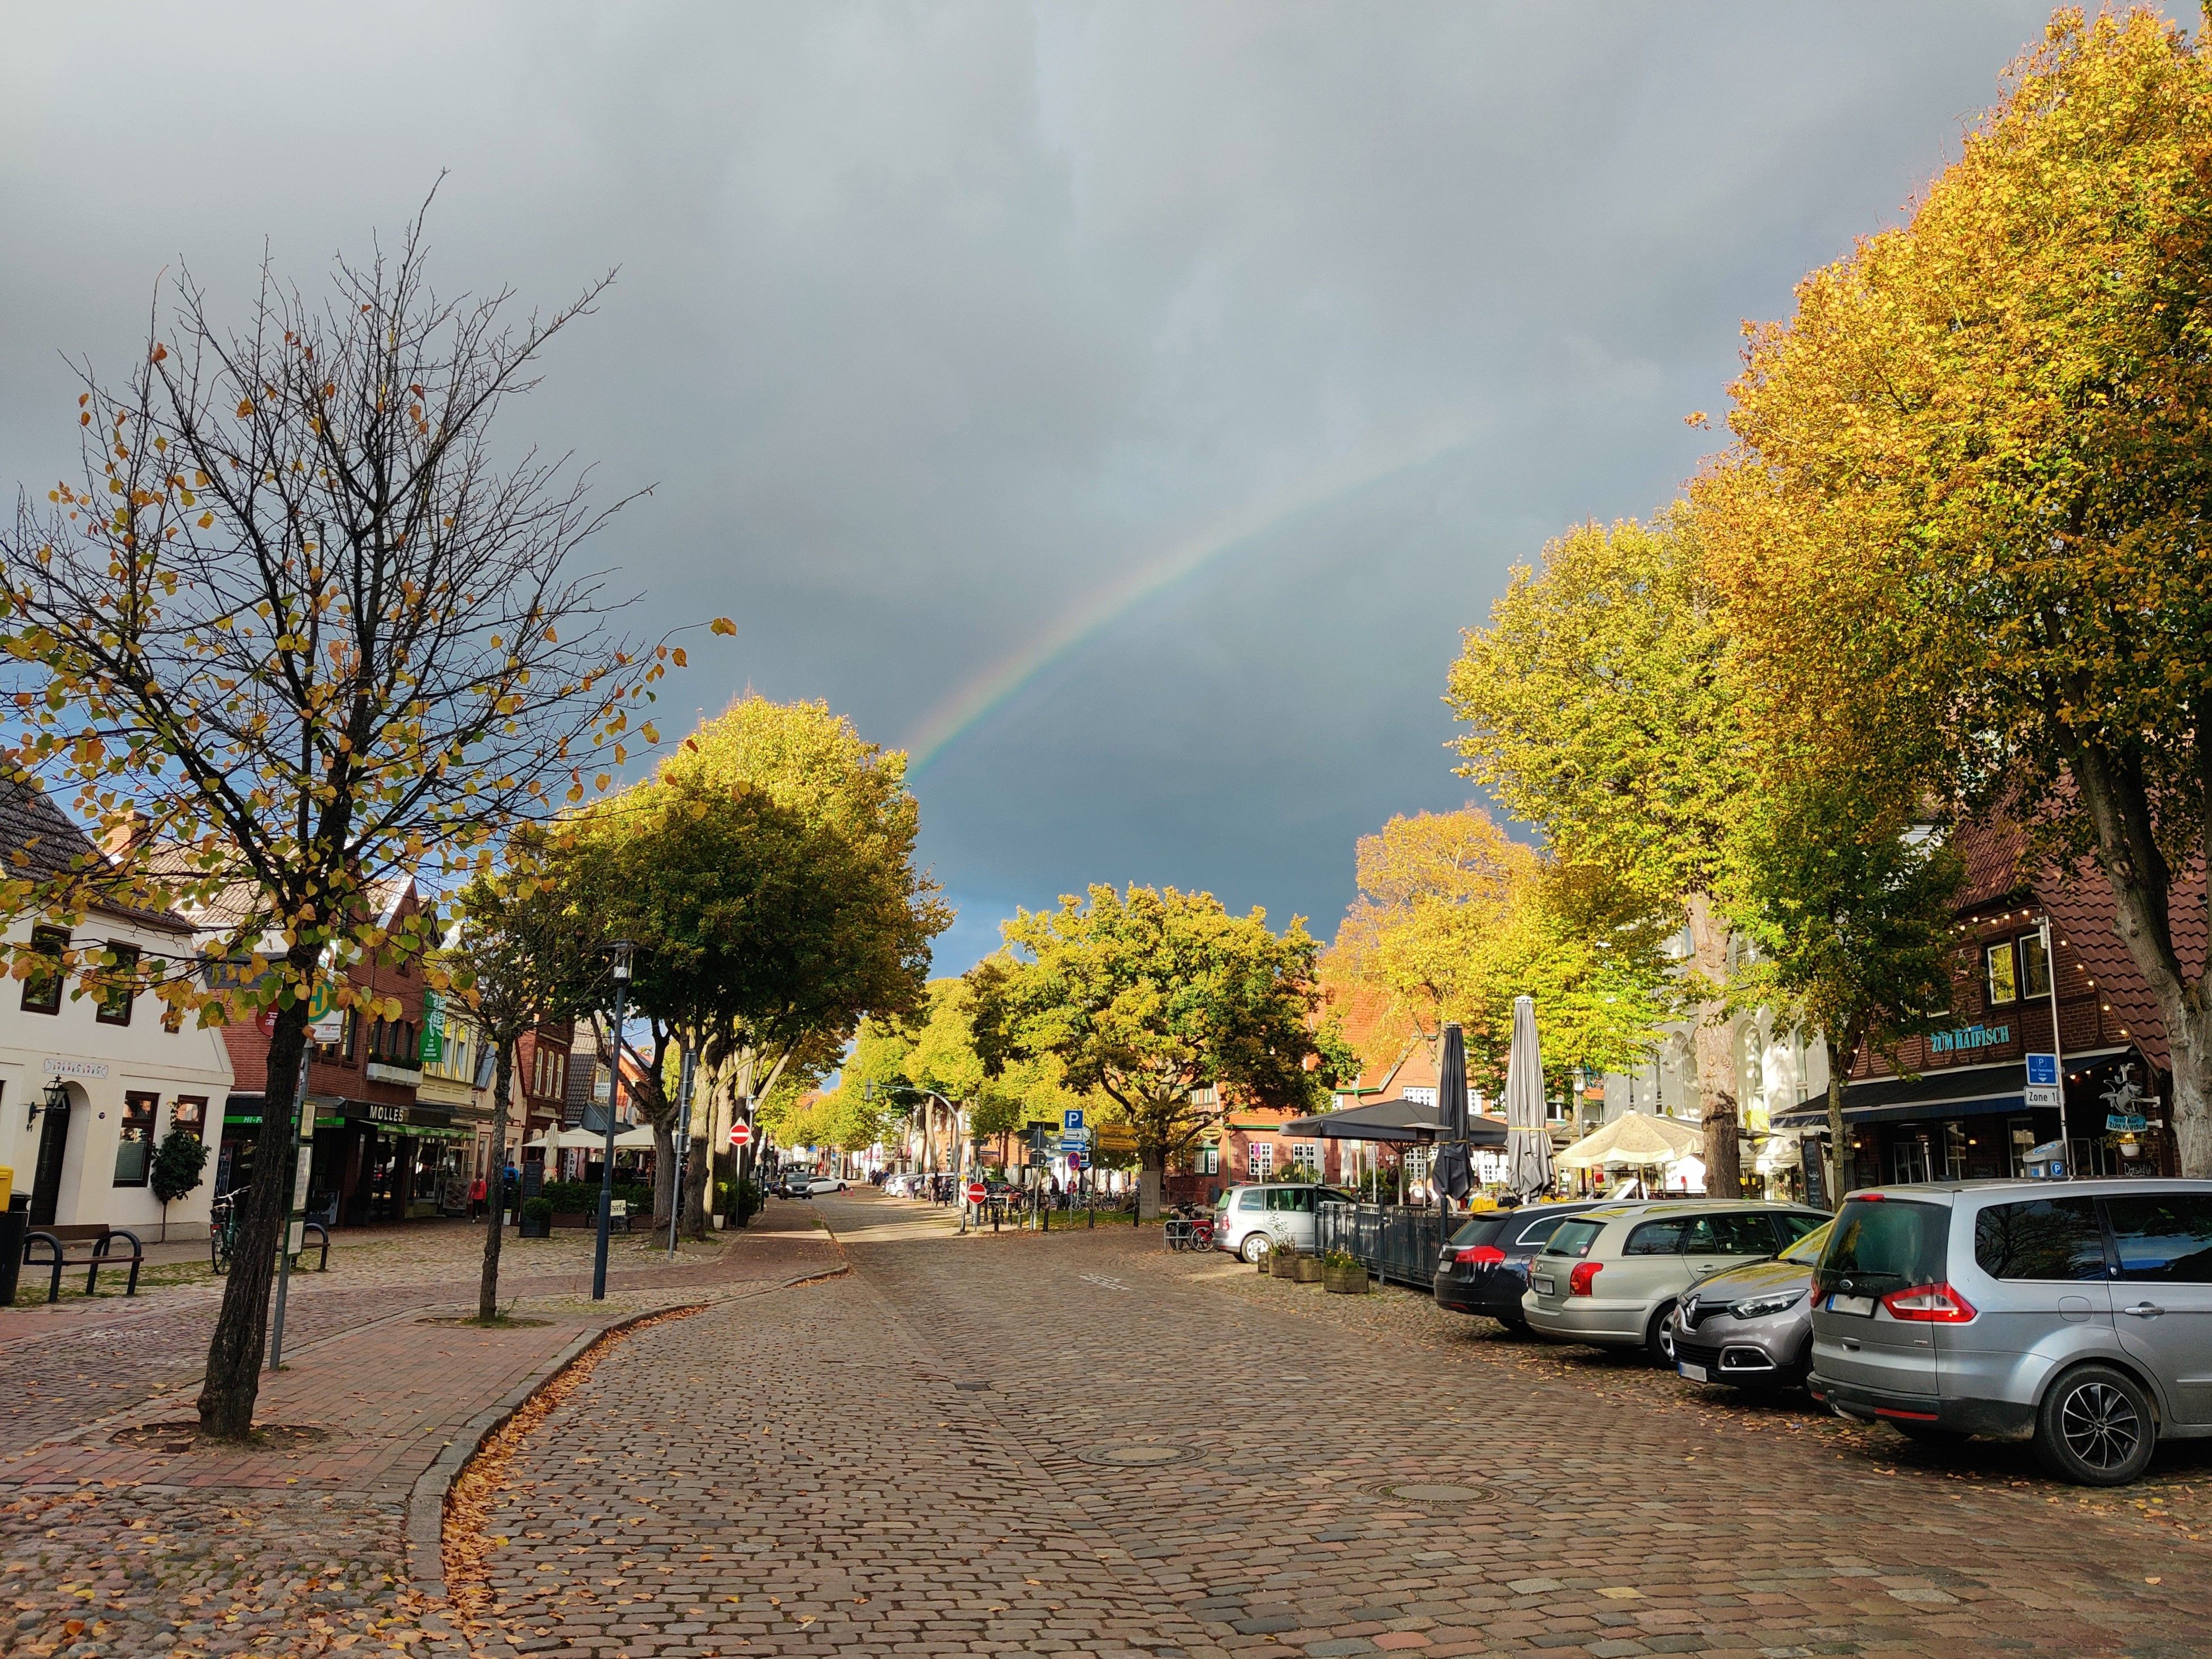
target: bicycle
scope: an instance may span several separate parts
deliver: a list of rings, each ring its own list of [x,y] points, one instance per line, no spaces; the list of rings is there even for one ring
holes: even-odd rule
[[[237,1240],[240,1203],[247,1189],[241,1188],[217,1196],[212,1200],[210,1214],[210,1254],[212,1272],[218,1276],[226,1276],[230,1269]]]

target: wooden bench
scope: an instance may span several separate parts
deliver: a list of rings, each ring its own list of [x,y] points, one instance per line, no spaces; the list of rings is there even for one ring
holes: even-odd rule
[[[65,1244],[54,1233],[34,1230],[25,1237],[23,1265],[52,1267],[48,1304],[58,1303],[63,1271],[83,1266],[87,1270],[86,1295],[94,1294],[99,1273],[105,1267],[129,1266],[125,1297],[135,1297],[144,1255],[143,1243],[134,1232],[112,1228],[93,1241],[86,1256],[70,1260]],[[118,1239],[129,1241],[130,1254],[125,1257],[112,1255],[112,1248]],[[43,1243],[51,1254],[43,1259],[32,1254],[35,1247]]]

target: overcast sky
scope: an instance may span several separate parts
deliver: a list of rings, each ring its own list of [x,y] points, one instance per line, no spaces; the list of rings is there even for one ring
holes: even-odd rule
[[[1000,917],[1091,881],[1174,883],[1332,931],[1351,895],[1352,841],[1395,812],[1457,804],[1441,688],[1462,628],[1481,621],[1508,568],[1571,521],[1656,509],[1714,441],[1682,417],[1723,408],[1742,319],[1783,315],[1796,277],[1899,215],[2048,16],[2042,3],[1473,4],[698,5],[0,5],[0,477],[47,486],[74,449],[74,387],[58,353],[127,365],[160,270],[183,264],[236,308],[264,247],[303,287],[401,222],[445,170],[431,223],[437,282],[553,305],[611,266],[622,274],[598,314],[561,343],[508,432],[588,459],[609,495],[654,484],[598,550],[647,592],[641,627],[729,613],[740,636],[700,651],[676,690],[686,714],[743,689],[830,701],[872,739],[915,749],[926,857],[963,914],[939,961],[956,971],[994,945]]]

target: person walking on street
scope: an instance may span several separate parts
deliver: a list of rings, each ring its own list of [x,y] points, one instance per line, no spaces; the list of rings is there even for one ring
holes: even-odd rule
[[[484,1212],[487,1194],[487,1183],[483,1176],[479,1175],[475,1178],[469,1190],[469,1214],[471,1219],[481,1218]]]

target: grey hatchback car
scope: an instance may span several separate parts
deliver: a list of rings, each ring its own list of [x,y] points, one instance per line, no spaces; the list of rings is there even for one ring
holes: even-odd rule
[[[1814,1279],[1812,1393],[1841,1416],[1888,1422],[1911,1437],[2028,1438],[2051,1472],[2083,1485],[2121,1486],[2143,1474],[2157,1439],[2212,1436],[2212,1182],[2135,1179],[1896,1186],[1852,1194],[1843,1206]]]
[[[1725,1270],[1702,1280],[1677,1299],[1674,1319],[1674,1351],[1677,1371],[1690,1381],[1750,1389],[1787,1389],[1802,1385],[1809,1367],[1812,1330],[1808,1294],[1812,1278],[1832,1224],[1823,1224],[1774,1257]]]

